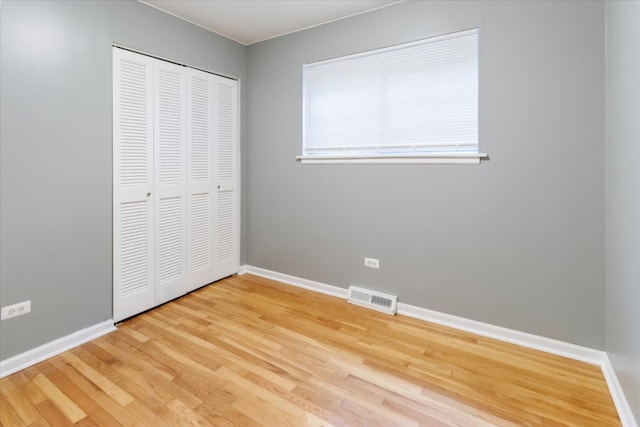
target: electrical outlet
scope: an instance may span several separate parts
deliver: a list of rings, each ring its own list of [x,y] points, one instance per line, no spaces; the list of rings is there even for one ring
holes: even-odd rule
[[[365,268],[366,267],[370,268],[379,269],[380,267],[380,262],[378,259],[370,258],[366,258],[365,256],[364,261]]]
[[[3,320],[22,315],[29,313],[31,310],[31,300],[26,301],[3,307],[1,310],[1,319]]]

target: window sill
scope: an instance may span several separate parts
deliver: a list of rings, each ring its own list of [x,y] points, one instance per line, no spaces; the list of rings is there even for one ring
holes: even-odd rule
[[[301,163],[318,164],[480,164],[481,160],[488,160],[489,156],[485,153],[443,153],[437,154],[428,154],[409,156],[395,156],[393,155],[369,156],[299,156],[295,159]]]

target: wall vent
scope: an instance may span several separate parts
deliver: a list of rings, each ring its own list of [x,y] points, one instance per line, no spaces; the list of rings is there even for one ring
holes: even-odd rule
[[[348,295],[348,302],[354,304],[392,315],[396,314],[397,308],[397,296],[389,295],[363,288],[352,286],[350,285]]]

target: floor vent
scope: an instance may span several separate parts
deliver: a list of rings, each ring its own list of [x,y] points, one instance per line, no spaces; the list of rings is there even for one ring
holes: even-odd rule
[[[385,313],[390,314],[396,314],[397,308],[397,296],[389,295],[366,289],[353,286],[349,286],[348,302]]]

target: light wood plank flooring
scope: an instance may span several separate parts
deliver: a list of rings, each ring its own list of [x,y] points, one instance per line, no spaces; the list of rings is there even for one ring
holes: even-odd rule
[[[224,280],[124,322],[117,331],[0,380],[0,425],[9,426],[244,426],[262,425],[270,427],[320,425],[351,426],[620,426],[604,377],[597,367],[401,316],[394,317],[357,307],[337,299],[249,275]]]

